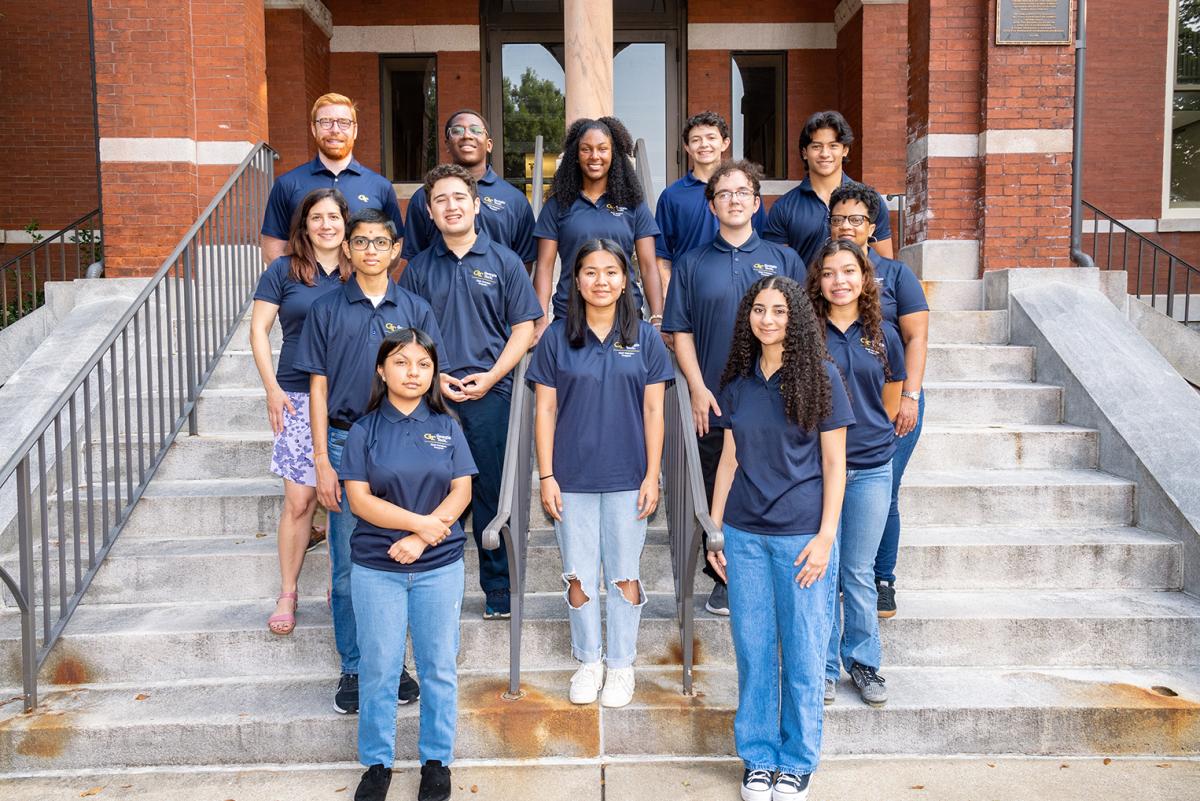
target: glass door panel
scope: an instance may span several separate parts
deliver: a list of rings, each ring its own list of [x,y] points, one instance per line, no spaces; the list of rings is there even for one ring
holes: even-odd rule
[[[668,128],[667,77],[667,44],[660,42],[638,42],[634,43],[616,43],[614,47],[614,113],[627,127],[634,141],[640,138],[645,140],[655,196],[646,200],[653,210],[658,194],[665,188],[667,181]]]
[[[565,77],[563,65],[563,44],[507,43],[502,46],[501,111],[503,170],[499,164],[493,164],[504,178],[532,198],[532,181],[535,141],[537,135],[543,135],[543,166],[547,192],[561,148],[565,131]]]

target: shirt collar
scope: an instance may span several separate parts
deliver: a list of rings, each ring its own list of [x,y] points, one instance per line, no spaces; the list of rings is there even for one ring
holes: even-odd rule
[[[486,255],[492,242],[486,231],[478,230],[475,242],[470,247],[468,252],[477,255]],[[438,257],[455,256],[443,239],[439,238],[440,239],[436,245]]]
[[[371,303],[363,291],[355,277],[351,276],[344,285],[344,291],[348,301],[351,303],[360,302]],[[399,287],[395,282],[389,280],[387,288],[382,303],[392,303],[394,306],[396,302],[395,293]]]
[[[477,179],[477,183],[489,186],[495,184],[499,177],[490,165],[488,165],[486,172],[481,178]]]
[[[310,171],[313,175],[324,173],[333,174],[331,170],[322,162],[319,153],[310,163]],[[351,173],[357,175],[361,175],[363,171],[363,167],[353,156],[348,164],[341,172]]]
[[[705,185],[706,182],[696,178],[693,172],[689,170],[684,177],[684,184],[688,186]]]
[[[810,177],[806,174],[800,184],[801,190],[811,194],[816,195],[815,191],[812,187]],[[842,175],[841,184],[851,183],[854,180],[848,176],[843,169]]]
[[[779,369],[768,379],[764,376],[761,366],[761,361],[759,357],[754,358],[754,366],[755,376],[759,381],[768,386],[773,386],[778,385],[781,379],[782,367]]]
[[[402,422],[411,420],[421,422],[427,420],[430,415],[430,411],[423,397],[411,413],[406,415],[396,408],[389,399],[384,398],[381,402],[379,407],[382,417],[390,422]],[[438,380],[435,375],[434,380]]]
[[[826,318],[826,324],[827,332],[835,334],[848,340],[858,338],[857,329],[861,328],[861,318],[855,320],[843,333],[830,319]]]
[[[736,247],[737,250],[745,252],[753,251],[757,249],[761,241],[757,234],[752,231],[750,238],[745,241],[742,245]],[[713,242],[713,246],[717,249],[723,252],[731,252],[736,248],[731,245],[718,233]]]

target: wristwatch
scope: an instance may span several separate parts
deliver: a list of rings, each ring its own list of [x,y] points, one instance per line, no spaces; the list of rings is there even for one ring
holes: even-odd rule
[[[900,396],[919,402],[921,395],[920,391],[902,391]]]

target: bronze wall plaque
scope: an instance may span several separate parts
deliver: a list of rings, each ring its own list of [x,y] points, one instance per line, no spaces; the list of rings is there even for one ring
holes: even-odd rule
[[[1065,45],[1071,43],[1070,0],[997,0],[997,16],[996,45]]]

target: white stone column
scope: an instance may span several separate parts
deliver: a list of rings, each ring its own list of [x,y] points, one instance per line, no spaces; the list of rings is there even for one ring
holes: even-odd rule
[[[564,0],[565,79],[566,83],[566,119],[568,126],[575,120],[584,117],[594,118],[613,114],[613,13],[612,0]]]

